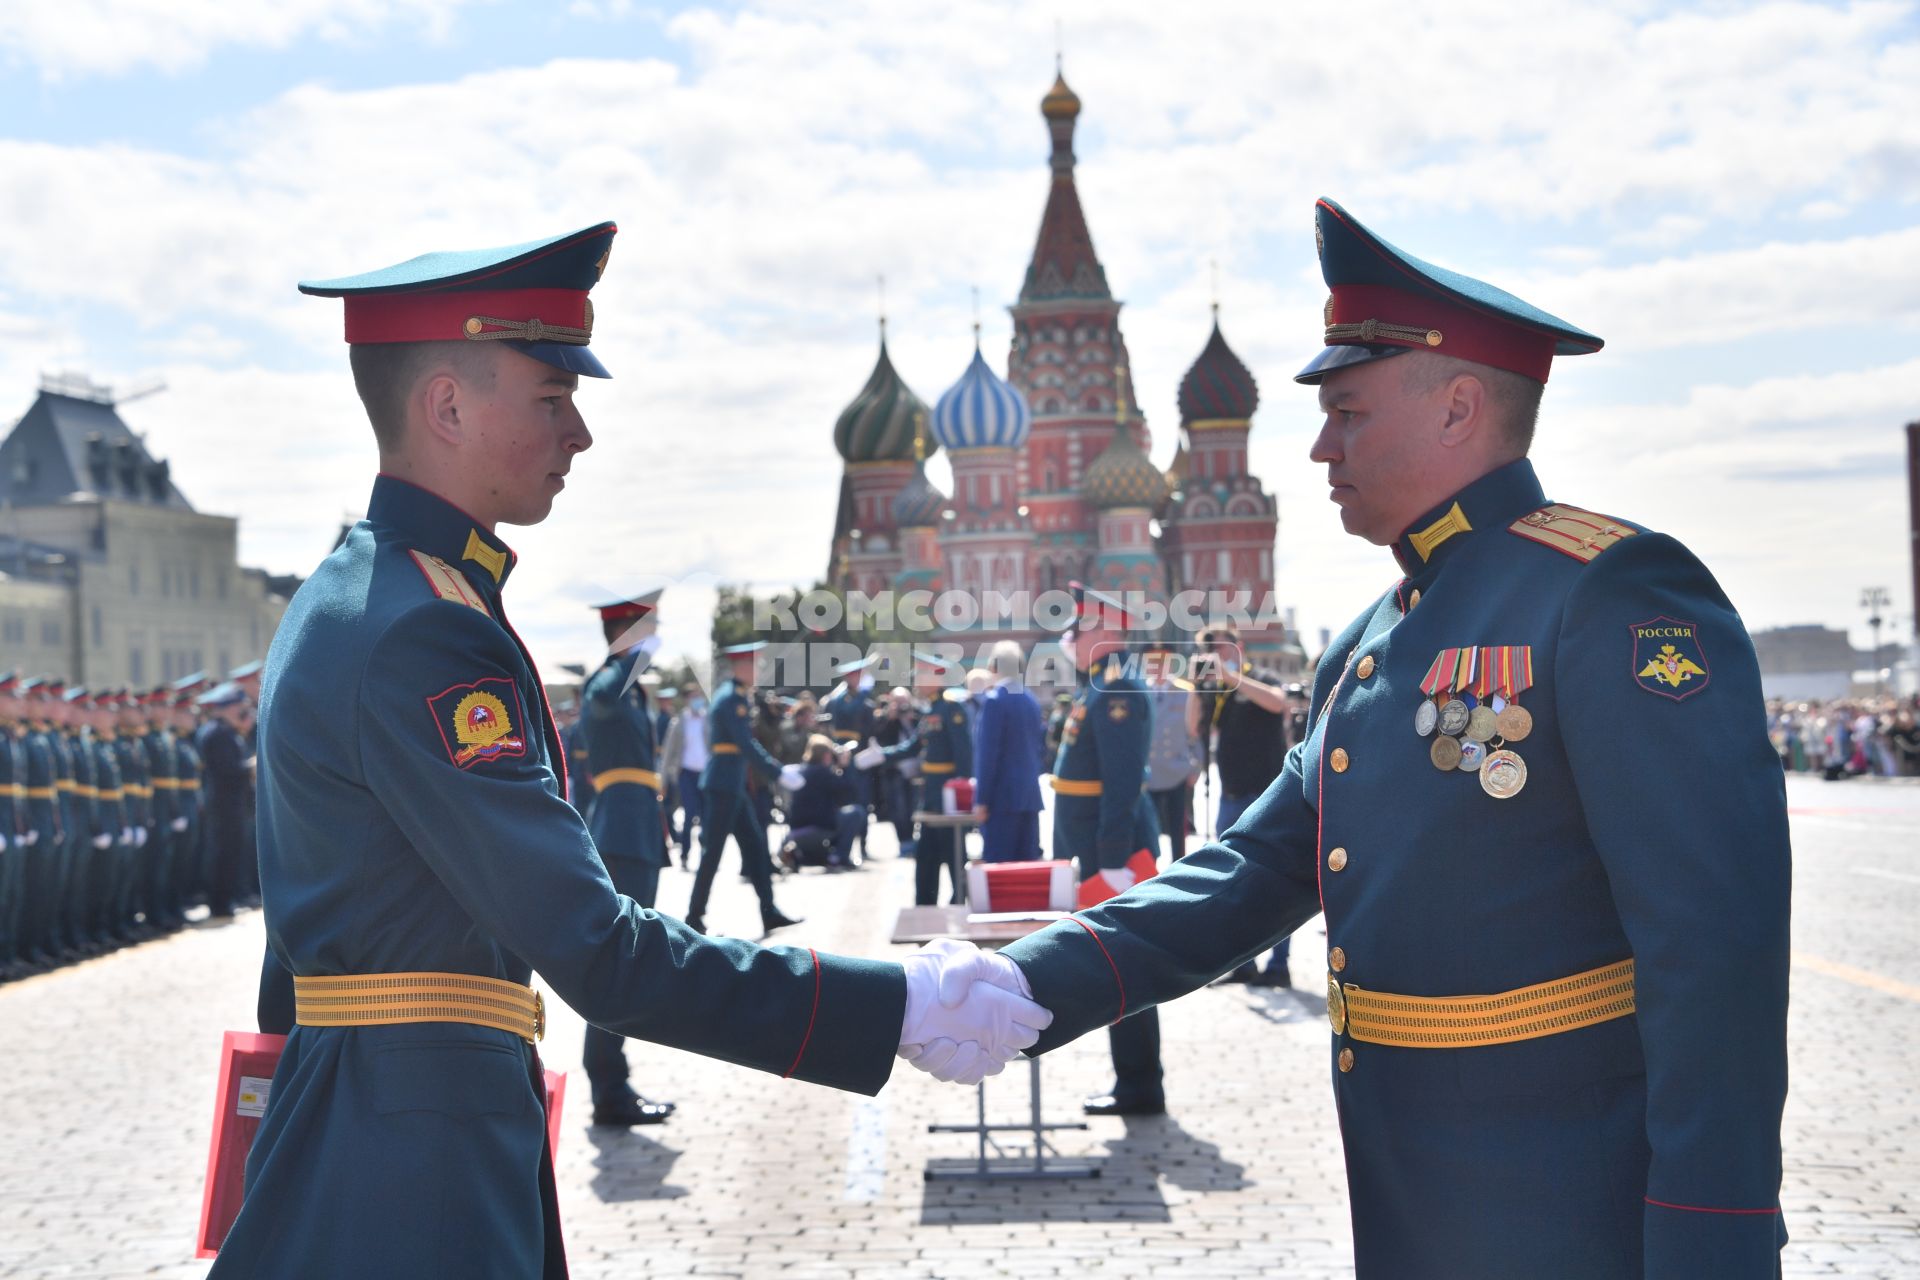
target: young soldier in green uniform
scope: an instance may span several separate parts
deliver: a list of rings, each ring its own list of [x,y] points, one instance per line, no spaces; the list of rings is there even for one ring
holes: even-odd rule
[[[781,765],[752,732],[755,656],[766,647],[766,641],[752,641],[722,649],[721,658],[731,677],[717,690],[707,721],[709,760],[699,779],[703,810],[700,827],[701,855],[685,923],[697,932],[704,932],[712,887],[729,837],[739,846],[743,867],[758,897],[763,930],[766,934],[800,922],[782,913],[774,901],[771,884],[771,862],[764,830],[747,793],[747,775],[750,765],[769,784],[780,777]]]
[[[123,801],[128,831],[126,899],[130,915],[139,921],[134,927],[135,936],[151,936],[157,929],[147,898],[151,861],[156,854],[152,847],[152,795],[150,763],[145,744],[146,718],[137,693],[122,690],[116,700],[118,723],[114,746],[120,772]]]
[[[1142,886],[1003,950],[1057,1017],[1042,1050],[1191,990],[1282,938],[1325,907],[1332,1076],[1346,1154],[1360,1280],[1436,1277],[1771,1278],[1779,1267],[1780,1120],[1786,1087],[1789,855],[1782,775],[1768,741],[1756,659],[1738,615],[1708,571],[1681,543],[1638,524],[1548,500],[1525,454],[1553,356],[1597,351],[1600,340],[1492,286],[1411,258],[1327,200],[1315,210],[1328,300],[1324,350],[1297,379],[1318,388],[1326,423],[1313,445],[1348,533],[1391,548],[1403,575],[1332,643],[1317,666],[1309,733],[1278,779],[1228,832]]]
[[[544,520],[590,436],[573,399],[578,376],[606,376],[587,344],[593,322],[587,295],[605,265],[615,229],[610,223],[510,249],[428,255],[366,275],[302,285],[307,293],[343,298],[356,382],[379,442],[382,468],[363,519],[296,592],[276,633],[262,683],[258,726],[260,875],[269,945],[260,1005],[270,1021],[291,1005],[293,1023],[248,1162],[247,1196],[214,1264],[212,1276],[555,1277],[566,1275],[535,1047],[545,1021],[532,970],[593,1025],[793,1077],[871,1093],[883,1085],[896,1052],[943,1079],[976,1080],[1034,1041],[1047,1015],[996,985],[1006,974],[970,952],[926,950],[897,965],[704,937],[616,892],[581,816],[565,801],[565,763],[534,662],[508,622],[503,591],[518,561],[495,527]]]
[[[597,606],[610,656],[583,686],[578,727],[586,752],[585,764],[593,798],[587,810],[588,829],[616,890],[648,909],[655,906],[660,872],[667,860],[659,773],[650,705],[638,675],[649,659],[657,625],[658,590],[637,598],[613,601]],[[590,1082],[594,1124],[617,1126],[664,1123],[675,1104],[647,1099],[632,1089],[621,1036],[588,1023],[582,1061]]]
[[[21,917],[21,929],[26,961],[36,965],[51,963],[58,955],[57,910],[63,867],[63,835],[59,806],[57,767],[47,715],[46,679],[33,677],[20,685],[25,698],[26,726],[22,743],[25,760],[24,787],[27,858]]]
[[[965,691],[949,683],[960,664],[932,652],[914,651],[916,690],[930,703],[911,734],[883,752],[885,759],[920,758],[920,810],[933,813],[943,813],[945,783],[973,775],[972,718]],[[954,854],[956,834],[954,828],[922,826],[916,833],[914,844],[916,905],[936,905],[944,866],[949,885],[949,902],[959,901],[964,890],[955,877],[965,874],[963,868],[957,869]]]
[[[27,847],[23,842],[24,824],[24,768],[21,721],[22,710],[18,693],[19,677],[17,672],[0,673],[0,979],[17,976],[27,968],[20,944],[20,933]]]
[[[1146,784],[1153,714],[1144,685],[1115,660],[1124,656],[1126,631],[1134,621],[1121,600],[1074,582],[1076,617],[1072,646],[1077,685],[1052,773],[1055,795],[1053,857],[1077,860],[1083,904],[1113,896],[1153,873],[1159,842],[1157,822]],[[1165,1112],[1158,1013],[1150,1009],[1108,1028],[1116,1083],[1108,1093],[1087,1098],[1082,1108],[1090,1115],[1153,1115]]]

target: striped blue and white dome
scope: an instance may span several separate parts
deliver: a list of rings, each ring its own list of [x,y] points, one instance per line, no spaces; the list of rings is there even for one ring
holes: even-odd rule
[[[974,358],[959,380],[939,398],[933,415],[932,432],[942,447],[951,450],[990,447],[1019,447],[1025,443],[1031,430],[1032,414],[1023,396],[990,369],[977,346]]]

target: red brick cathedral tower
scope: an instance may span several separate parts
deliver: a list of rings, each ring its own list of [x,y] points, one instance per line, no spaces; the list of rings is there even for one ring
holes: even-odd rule
[[[1117,321],[1121,304],[1113,298],[1092,242],[1074,180],[1073,134],[1081,103],[1061,76],[1040,104],[1052,138],[1051,185],[1034,251],[1017,304],[1010,309],[1015,326],[1007,380],[1024,395],[1033,413],[1032,432],[1018,460],[1018,479],[1035,537],[1027,583],[1036,593],[1063,586],[1071,579],[1090,577],[1098,549],[1095,516],[1080,492],[1085,471],[1111,442],[1116,401],[1114,369],[1131,365]],[[1128,425],[1143,453],[1151,442],[1145,419],[1134,415]]]
[[[1254,614],[1273,591],[1277,505],[1248,467],[1248,438],[1259,397],[1254,377],[1227,344],[1219,328],[1217,303],[1214,324],[1208,343],[1183,380],[1178,394],[1184,440],[1170,481],[1179,487],[1164,509],[1162,547],[1174,590],[1251,592],[1246,611]],[[1274,663],[1286,638],[1284,627],[1277,622],[1241,632],[1248,652]]]

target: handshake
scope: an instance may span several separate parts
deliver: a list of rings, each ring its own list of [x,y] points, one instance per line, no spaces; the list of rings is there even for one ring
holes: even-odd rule
[[[1053,1021],[1052,1013],[1032,1001],[1029,985],[1017,965],[1001,956],[955,940],[941,939],[928,944],[905,960],[907,998],[898,1056],[943,1081],[972,1085],[1000,1072],[1009,1061],[1037,1042],[1040,1033]]]

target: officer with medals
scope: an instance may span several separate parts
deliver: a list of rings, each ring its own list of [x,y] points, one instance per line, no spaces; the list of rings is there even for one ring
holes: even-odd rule
[[[916,690],[929,704],[911,733],[881,752],[886,760],[917,758],[921,761],[919,809],[931,813],[944,813],[944,788],[948,781],[972,776],[971,712],[965,691],[950,683],[960,664],[932,652],[914,651]],[[937,905],[943,865],[949,882],[949,902],[961,900],[964,857],[955,862],[955,828],[921,825],[914,841],[916,905]]]
[[[1124,656],[1127,630],[1140,623],[1119,599],[1075,582],[1076,626],[1063,647],[1071,650],[1077,685],[1054,766],[1054,857],[1077,859],[1081,887],[1078,899],[1083,906],[1108,899],[1155,874],[1160,835],[1146,781],[1152,731],[1152,711],[1144,684],[1118,661]],[[1157,1011],[1149,1009],[1108,1028],[1116,1082],[1109,1093],[1088,1098],[1083,1109],[1091,1115],[1158,1115],[1165,1111]]]
[[[657,646],[657,591],[596,605],[610,656],[583,686],[578,727],[593,798],[587,812],[588,829],[616,890],[646,909],[655,907],[660,870],[666,865],[665,828],[652,713],[640,676]],[[614,1127],[663,1123],[674,1111],[673,1103],[650,1101],[632,1089],[621,1036],[588,1023],[582,1061],[590,1080],[594,1123]]]
[[[566,1271],[535,1043],[545,1029],[543,1000],[528,984],[533,969],[592,1025],[791,1077],[871,1093],[883,1086],[896,1053],[943,1080],[978,1081],[1035,1041],[1048,1016],[1012,991],[1011,968],[958,948],[929,949],[894,964],[705,937],[617,892],[584,822],[564,798],[566,765],[534,662],[510,624],[503,592],[518,561],[496,526],[543,521],[590,438],[573,398],[579,377],[607,374],[587,344],[594,323],[587,295],[606,263],[616,228],[608,223],[508,249],[429,254],[374,273],[302,285],[307,294],[344,298],[355,380],[379,444],[381,471],[361,520],[290,601],[266,662],[258,724],[260,873],[270,954],[260,976],[262,1017],[291,1027],[247,1165],[247,1194],[211,1276],[564,1276]]]
[[[780,779],[782,765],[753,734],[755,656],[768,645],[766,641],[752,641],[721,649],[721,659],[730,678],[718,688],[707,721],[709,761],[699,780],[703,809],[700,826],[701,853],[686,919],[687,926],[704,934],[712,887],[729,838],[739,846],[743,869],[758,896],[763,935],[801,922],[781,912],[773,899],[771,862],[764,829],[747,792],[749,767],[769,784]]]
[[[1316,669],[1309,733],[1278,779],[1228,832],[1148,883],[1003,950],[1057,1019],[1040,1050],[1193,989],[1286,935],[1325,906],[1331,1065],[1349,1177],[1358,1277],[1752,1277],[1777,1275],[1782,1242],[1780,1122],[1785,1093],[1790,862],[1782,775],[1768,741],[1755,653],[1736,612],[1708,571],[1680,542],[1633,522],[1548,500],[1525,454],[1553,357],[1599,350],[1600,340],[1493,286],[1412,258],[1324,199],[1315,210],[1328,300],[1324,350],[1297,378],[1318,388],[1326,421],[1313,447],[1348,532],[1392,549],[1402,575],[1330,645]]]

